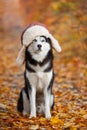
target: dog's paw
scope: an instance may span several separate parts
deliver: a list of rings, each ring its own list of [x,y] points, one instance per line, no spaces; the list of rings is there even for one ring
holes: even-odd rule
[[[29,118],[36,117],[36,114],[32,114],[34,113],[30,114]]]
[[[46,119],[50,119],[51,118],[51,114],[49,113],[50,114],[46,114],[45,117]]]

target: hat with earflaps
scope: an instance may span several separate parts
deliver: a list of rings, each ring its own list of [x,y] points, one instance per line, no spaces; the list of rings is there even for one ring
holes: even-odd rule
[[[44,25],[40,24],[34,24],[32,25],[25,29],[25,30],[22,35],[22,42],[21,40],[22,46],[19,52],[17,59],[17,63],[18,65],[22,65],[24,63],[25,59],[25,51],[27,46],[32,43],[32,41],[36,38],[34,37],[40,36],[44,36],[48,38],[50,38],[52,45],[52,46],[57,52],[61,52],[61,48],[58,42],[52,35]]]

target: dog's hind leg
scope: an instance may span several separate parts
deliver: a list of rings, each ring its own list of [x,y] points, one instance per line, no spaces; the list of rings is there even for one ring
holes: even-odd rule
[[[19,112],[23,112],[23,99],[22,92],[21,90],[20,94],[17,105],[17,109]]]
[[[30,105],[29,104],[29,100],[24,90],[22,90],[23,102],[23,115],[25,115],[29,113],[29,109]]]

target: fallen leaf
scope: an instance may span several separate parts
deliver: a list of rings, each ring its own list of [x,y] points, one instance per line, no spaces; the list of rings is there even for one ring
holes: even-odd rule
[[[52,125],[55,125],[60,124],[58,125],[63,125],[64,123],[62,120],[57,117],[52,117],[50,121],[51,126]]]
[[[28,128],[31,130],[35,130],[39,129],[39,125],[32,125]]]

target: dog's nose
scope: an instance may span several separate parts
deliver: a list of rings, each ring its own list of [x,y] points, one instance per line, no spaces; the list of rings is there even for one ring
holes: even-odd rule
[[[39,49],[43,46],[39,44],[37,46]]]

